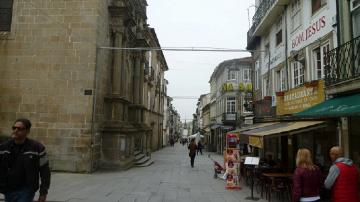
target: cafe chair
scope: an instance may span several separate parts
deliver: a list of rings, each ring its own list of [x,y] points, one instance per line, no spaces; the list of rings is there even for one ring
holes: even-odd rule
[[[290,183],[289,179],[283,178],[273,178],[272,181],[268,191],[267,194],[268,201],[272,201],[271,200],[274,193],[278,200],[283,201],[291,201],[291,192]]]

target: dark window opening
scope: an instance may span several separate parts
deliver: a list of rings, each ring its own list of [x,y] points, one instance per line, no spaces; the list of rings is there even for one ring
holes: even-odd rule
[[[280,45],[278,44],[282,43],[282,30],[279,30],[276,34],[276,45]]]
[[[11,27],[12,14],[13,4],[13,0],[1,0],[0,3],[0,31],[10,31]]]
[[[327,0],[312,0],[312,14],[314,14],[316,12],[325,5],[326,5]]]

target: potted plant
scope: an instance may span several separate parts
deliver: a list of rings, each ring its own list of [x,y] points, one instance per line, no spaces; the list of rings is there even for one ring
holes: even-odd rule
[[[307,87],[314,87],[318,86],[318,80],[314,80],[307,82],[304,84],[306,88]]]
[[[285,92],[283,91],[278,91],[280,92],[276,92],[276,96],[284,96]]]

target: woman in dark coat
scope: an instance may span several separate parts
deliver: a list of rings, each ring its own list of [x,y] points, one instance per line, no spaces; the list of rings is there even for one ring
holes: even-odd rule
[[[195,144],[195,139],[191,139],[191,141],[188,147],[189,151],[189,156],[191,160],[191,167],[194,167],[194,161],[196,153],[197,147],[196,142]]]
[[[293,202],[306,201],[310,202],[311,201],[320,201],[321,172],[319,167],[313,164],[311,154],[308,149],[303,148],[298,150],[296,160],[296,164],[297,168],[296,169],[293,176]]]

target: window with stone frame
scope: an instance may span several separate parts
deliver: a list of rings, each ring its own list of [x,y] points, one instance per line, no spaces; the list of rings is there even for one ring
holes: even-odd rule
[[[257,90],[260,88],[260,72],[261,74],[260,67],[260,63],[258,59],[255,63],[255,67],[254,82],[254,89]]]
[[[11,30],[12,13],[13,7],[13,0],[0,0],[0,31],[4,31],[6,32]]]
[[[270,94],[270,81],[268,75],[264,75],[262,83],[262,87],[263,91],[262,89],[263,96],[269,96]]]
[[[277,71],[276,72],[276,91],[281,92],[279,91],[284,91],[286,88],[286,75],[285,68],[282,68]]]
[[[319,47],[313,50],[313,62],[315,69],[314,79],[316,80],[321,79],[325,77],[325,67],[327,64],[326,54],[330,49],[330,45],[331,44],[327,43],[326,44]]]
[[[312,0],[312,14],[316,13],[317,11],[327,4],[327,0]]]
[[[270,43],[269,42],[265,44],[265,57],[269,57],[270,51]]]
[[[235,80],[236,78],[236,70],[232,69],[228,69],[227,81],[228,80]]]
[[[276,34],[276,46],[280,45],[282,42],[282,29],[280,29]]]
[[[296,61],[295,60],[292,64],[293,74],[293,87],[296,87],[304,83],[304,67],[300,62]]]
[[[231,114],[236,112],[236,98],[234,97],[227,97],[226,100],[226,112],[227,114]]]
[[[301,24],[301,1],[299,0],[294,0],[292,4],[291,5],[291,31],[295,31]]]
[[[243,82],[251,82],[251,69],[249,68],[244,68],[243,71]]]

